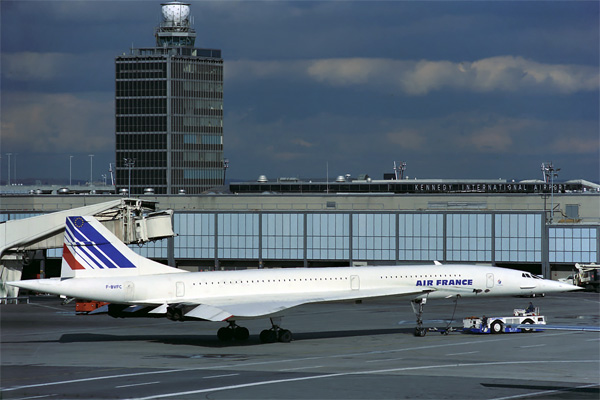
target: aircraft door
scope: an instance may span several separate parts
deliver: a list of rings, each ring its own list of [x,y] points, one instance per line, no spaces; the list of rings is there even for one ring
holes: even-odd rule
[[[360,288],[360,281],[359,276],[355,275],[350,276],[350,280],[351,290],[359,290]]]
[[[486,276],[486,287],[488,288],[492,288],[494,285],[494,275],[491,273],[487,273]]]
[[[184,297],[185,295],[185,287],[184,282],[176,282],[176,297]]]
[[[126,301],[130,301],[134,300],[134,283],[129,281],[127,282],[125,282],[123,286],[125,290],[125,296],[124,300]]]

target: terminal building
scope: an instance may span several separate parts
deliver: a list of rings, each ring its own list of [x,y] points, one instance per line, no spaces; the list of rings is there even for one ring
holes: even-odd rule
[[[115,59],[116,171],[117,190],[127,190],[132,194],[142,194],[144,189],[150,187],[158,194],[176,194],[180,192],[196,194],[215,186],[223,185],[224,177],[223,136],[223,61],[220,50],[195,48],[196,31],[190,27],[190,8],[188,3],[172,2],[162,5],[163,22],[156,28],[156,47],[132,48],[129,54],[120,55]]]
[[[523,269],[555,279],[568,275],[577,263],[597,263],[600,258],[600,185],[581,180],[556,183],[537,181],[512,182],[495,180],[484,181],[410,180],[351,180],[341,177],[331,182],[302,181],[290,178],[269,180],[262,176],[257,182],[231,183],[228,192],[215,192],[199,195],[142,195],[141,199],[158,202],[159,209],[173,209],[173,230],[177,236],[133,247],[142,255],[193,271],[207,269],[342,266],[347,265],[387,265],[411,263],[473,263]],[[0,222],[107,201],[116,198],[115,194],[12,194],[3,196],[0,205]],[[60,263],[60,250],[47,252],[48,265]]]

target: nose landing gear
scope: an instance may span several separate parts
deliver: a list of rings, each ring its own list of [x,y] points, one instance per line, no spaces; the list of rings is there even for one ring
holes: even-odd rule
[[[417,325],[414,332],[414,336],[420,337],[424,337],[427,333],[427,329],[423,328],[423,324],[422,317],[424,306],[426,302],[426,298],[421,299],[416,299],[411,301],[411,305],[415,314],[417,318]],[[415,309],[415,306],[418,306],[418,309]]]

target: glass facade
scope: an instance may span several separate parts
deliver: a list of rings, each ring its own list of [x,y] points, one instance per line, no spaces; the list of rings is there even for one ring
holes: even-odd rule
[[[397,262],[431,261],[539,264],[547,262],[551,264],[598,263],[600,250],[600,226],[553,225],[544,227],[543,213],[476,212],[469,213],[438,212],[434,213],[386,212],[373,213],[336,211],[327,213],[298,212],[176,212],[173,217],[174,230],[177,234],[170,250],[168,239],[130,247],[141,255],[151,258],[167,259],[171,250],[174,260],[231,260],[334,261],[343,262],[360,261],[389,264]],[[31,217],[40,213],[0,213],[0,222]],[[48,250],[48,258],[61,257],[62,249]]]
[[[173,219],[174,232],[178,233],[174,240],[174,255],[175,259],[214,259],[215,255],[216,242],[215,229],[215,214],[180,213],[175,213]]]
[[[305,219],[303,214],[262,214],[262,257],[265,259],[304,260],[304,221]]]
[[[399,214],[399,239],[398,244],[399,252],[398,256],[399,260],[443,260],[443,243],[444,237],[443,224],[444,218],[443,214]]]
[[[131,49],[133,54],[116,57],[116,93],[115,104],[116,122],[116,177],[117,189],[131,188],[132,194],[141,194],[145,188],[153,188],[156,194],[177,194],[181,189],[190,194],[197,194],[213,187],[223,185],[224,176],[223,153],[223,62],[219,51],[210,52],[211,56],[191,55],[188,48]]]
[[[175,230],[179,235],[175,240],[175,259],[213,259],[217,248],[217,259],[325,261],[360,261],[385,263],[423,261],[509,263],[542,263],[545,258],[554,263],[598,262],[598,227],[550,227],[547,239],[549,252],[544,258],[543,213],[455,213],[449,212],[425,213],[382,212],[378,213],[340,212],[321,213],[301,212],[211,213],[192,213],[175,214]],[[215,232],[215,217],[219,223]]]
[[[217,237],[220,244],[217,251],[219,259],[258,259],[259,255],[259,214],[232,214],[221,214],[217,215],[218,227]]]
[[[349,221],[350,219],[348,214],[326,213],[322,214],[306,214],[307,221],[306,238],[306,258],[312,260],[349,260],[350,256],[350,236]]]
[[[447,234],[446,238],[447,248],[447,260],[452,261],[473,261],[492,262],[492,218],[490,214],[477,214],[453,214],[447,215]]]
[[[391,214],[352,214],[352,256],[353,260],[364,260],[368,259],[375,260],[396,260],[396,248],[395,244],[396,238],[396,226],[395,215]]]
[[[536,214],[501,214],[495,216],[495,257],[496,261],[509,262],[542,262],[541,246],[542,240],[542,215]]]
[[[579,262],[583,263],[598,262],[597,258],[599,241],[598,230],[596,227],[549,227],[549,261],[552,263],[570,263]]]

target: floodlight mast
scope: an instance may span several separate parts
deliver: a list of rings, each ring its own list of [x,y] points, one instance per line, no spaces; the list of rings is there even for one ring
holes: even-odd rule
[[[124,158],[124,163],[125,165],[128,169],[128,181],[129,179],[128,186],[128,195],[131,196],[131,169],[134,167],[135,163],[135,159],[133,158]]]
[[[394,161],[394,166],[393,168],[395,176],[395,180],[402,180],[404,177],[404,172],[406,168],[406,162],[400,162],[397,166],[396,161]]]
[[[547,163],[542,163],[542,167],[541,167],[543,174],[544,181],[551,184],[551,210],[550,223],[553,223],[554,215],[553,195],[554,189],[554,178],[558,176],[558,172],[560,171],[560,168],[555,168],[552,162]]]

